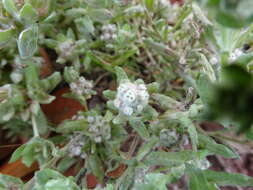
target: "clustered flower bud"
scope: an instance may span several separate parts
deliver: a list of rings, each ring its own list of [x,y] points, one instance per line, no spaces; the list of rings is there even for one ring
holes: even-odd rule
[[[91,133],[92,137],[93,140],[97,143],[101,143],[103,139],[104,140],[107,140],[111,138],[111,127],[108,121],[105,120],[102,116],[98,115],[99,116],[89,116],[88,115],[87,120],[89,124],[89,129],[87,130]]]
[[[76,82],[72,82],[70,85],[71,91],[77,94],[78,95],[85,95],[90,97],[90,95],[94,94],[94,91],[92,90],[93,86],[92,82],[87,80],[83,77],[80,77]]]
[[[160,132],[160,141],[163,146],[171,147],[172,146],[176,143],[177,143],[179,139],[179,134],[175,131],[177,130],[171,129],[162,129]]]
[[[67,60],[69,60],[72,56],[73,58],[73,54],[75,47],[76,47],[74,42],[71,40],[68,40],[64,41],[65,42],[59,44],[57,48],[57,50],[60,55],[58,59],[57,60],[58,63],[63,63]]]
[[[73,157],[82,157],[80,158],[85,159],[87,156],[87,154],[82,150],[85,144],[85,137],[83,136],[81,136],[77,138],[75,137],[71,140],[72,142],[73,143],[69,146],[68,151],[70,156]]]
[[[128,82],[126,82],[120,84],[117,90],[117,95],[115,100],[114,101],[114,106],[122,113],[129,116],[135,113],[139,113],[147,106],[149,98],[149,95],[146,88],[145,84],[140,84]]]
[[[233,62],[234,61],[239,57],[243,55],[244,54],[242,50],[238,48],[239,49],[235,49],[231,54],[230,53],[229,60]]]
[[[102,34],[100,38],[101,40],[109,42],[107,41],[113,41],[117,38],[117,34],[116,33],[117,29],[115,24],[110,24],[102,26]]]
[[[142,183],[143,183],[145,179],[144,179],[146,174],[148,173],[148,169],[150,168],[146,167],[143,167],[145,168],[137,168],[135,171],[135,178],[134,182],[135,184]]]

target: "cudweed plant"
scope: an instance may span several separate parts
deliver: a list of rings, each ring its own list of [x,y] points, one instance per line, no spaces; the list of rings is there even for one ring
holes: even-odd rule
[[[122,0],[26,0],[22,1],[2,0],[0,6],[0,128],[4,130],[7,137],[14,142],[21,137],[27,141],[12,154],[10,163],[20,159],[27,167],[37,162],[40,168],[28,182],[0,173],[0,190],[85,190],[91,188],[88,176],[92,175],[97,179],[96,190],[123,190],[132,189],[145,190],[149,189],[166,190],[168,186],[184,177],[187,181],[186,187],[191,190],[219,190],[221,186],[253,186],[253,179],[242,174],[212,171],[207,156],[218,155],[227,158],[240,158],[234,148],[228,146],[227,140],[238,142],[238,140],[225,136],[227,131],[243,133],[245,137],[252,140],[252,116],[253,112],[251,103],[253,99],[252,73],[252,2],[247,0],[235,1],[230,0],[218,1],[185,0],[183,4],[174,4],[169,1],[157,0],[128,1]],[[58,99],[54,95],[57,90],[64,87],[70,90],[62,96],[77,100],[83,106],[83,110],[57,124],[50,122],[42,107]],[[200,127],[203,121],[216,121],[224,126],[224,130],[213,133],[207,132]],[[70,177],[63,176],[72,166],[78,170]]]

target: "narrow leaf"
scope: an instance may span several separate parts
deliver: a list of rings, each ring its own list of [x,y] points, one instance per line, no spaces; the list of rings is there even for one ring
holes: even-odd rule
[[[209,182],[215,183],[222,186],[253,186],[253,178],[238,173],[234,173],[218,172],[210,170],[204,170],[203,172],[206,178]]]

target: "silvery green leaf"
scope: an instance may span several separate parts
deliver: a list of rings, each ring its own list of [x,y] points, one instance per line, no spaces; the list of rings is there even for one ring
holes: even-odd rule
[[[215,183],[222,186],[253,186],[253,178],[242,174],[236,173],[232,173],[220,172],[209,170],[204,170],[203,173],[206,178],[209,182]]]
[[[200,134],[199,135],[199,143],[205,147],[205,149],[206,149],[211,153],[220,155],[226,158],[238,158],[238,154],[236,153],[226,146],[225,145],[216,143],[213,139],[207,136]]]
[[[116,96],[116,92],[111,90],[105,90],[104,92],[103,90],[103,95],[108,99],[113,100]]]
[[[117,66],[116,68],[115,66],[116,77],[117,75],[117,80],[118,84],[122,82],[124,82],[129,81],[128,77],[126,73],[122,68]]]
[[[180,121],[184,128],[186,128],[189,134],[193,148],[193,150],[197,150],[198,142],[198,134],[196,128],[194,124],[189,118],[185,117],[181,118],[179,118]]]
[[[145,0],[145,5],[148,10],[152,10],[154,8],[155,0]]]
[[[62,133],[72,133],[76,131],[84,131],[88,129],[88,121],[87,123],[86,119],[82,119],[80,120],[76,120],[70,121],[72,120],[68,121],[70,120],[65,121],[61,124],[58,126],[57,131],[61,132]]]
[[[76,161],[75,158],[66,156],[67,157],[62,158],[57,165],[57,171],[62,172],[64,172],[72,166],[74,165]]]
[[[22,190],[24,184],[23,184],[22,180],[19,179],[15,177],[7,175],[1,174],[0,175],[0,190],[6,190],[10,188],[14,188],[20,190]]]
[[[31,24],[35,23],[38,17],[36,10],[33,8],[31,4],[27,3],[22,7],[22,8],[19,13],[19,16],[21,20],[22,21],[26,24]]]
[[[6,11],[10,14],[15,17],[17,16],[17,12],[18,12],[14,2],[13,0],[2,0],[3,4],[4,7]]]
[[[22,155],[22,153],[25,148],[25,144],[23,145],[22,145],[15,150],[11,157],[9,161],[11,163],[17,161]]]
[[[144,123],[138,118],[131,118],[129,121],[130,124],[133,129],[137,131],[137,132],[140,136],[141,137],[144,139],[148,139],[150,135],[149,136],[149,132],[146,127]]]
[[[185,164],[184,164],[171,168],[171,174],[177,179],[181,178],[184,174],[185,172]]]
[[[157,137],[153,136],[148,140],[150,141],[146,142],[143,146],[142,145],[138,151],[136,158],[138,161],[142,160],[146,155],[147,157],[147,154],[151,152],[155,145],[158,143],[159,139]]]
[[[74,181],[69,178],[65,178],[67,179],[52,179],[47,182],[44,186],[45,190],[80,190],[80,189],[74,182]]]
[[[46,116],[45,115],[42,111],[43,110],[39,109],[37,114],[34,117],[34,122],[36,122],[36,125],[38,129],[40,135],[44,135],[48,133],[49,128]]]
[[[158,92],[160,88],[160,84],[157,82],[152,82],[154,83],[149,83],[151,84],[146,85],[149,93],[151,94],[154,93],[158,93]]]
[[[155,93],[151,95],[152,98],[159,103],[160,106],[164,109],[179,108],[183,105],[178,101],[168,96],[161,94]]]
[[[147,165],[160,165],[172,167],[174,165],[180,165],[188,161],[192,160],[196,158],[200,152],[195,152],[187,150],[183,150],[185,151],[177,152],[168,152],[160,151],[152,152],[147,156],[143,162]]]
[[[75,70],[73,66],[69,67],[65,67],[64,70],[64,80],[69,83],[77,81],[79,77],[79,72]]]
[[[112,16],[112,12],[107,9],[100,8],[102,9],[89,9],[88,11],[88,15],[95,21],[103,23],[107,21],[112,18],[113,14]]]
[[[0,104],[0,123],[4,123],[8,121],[14,116],[15,112],[15,108],[13,104],[9,101],[5,102]]]
[[[134,175],[135,177],[134,171],[134,167],[129,167],[120,178],[118,181],[119,184],[120,182],[119,188],[117,189],[122,190],[127,190],[132,189],[132,188],[134,181]]]
[[[215,82],[216,80],[216,76],[213,68],[212,67],[212,66],[209,62],[204,54],[200,54],[201,64],[202,62],[204,73],[209,77],[210,81]]]
[[[212,184],[208,183],[207,179],[203,173],[202,170],[195,168],[192,166],[188,166],[187,168],[187,172],[190,178],[189,181],[190,190],[213,190]]]
[[[104,175],[103,166],[101,161],[99,157],[97,156],[99,155],[92,154],[94,155],[90,155],[88,159],[88,164],[90,169],[95,176],[98,177],[99,181],[103,181],[102,180],[104,176],[102,175]]]
[[[78,32],[79,30],[79,35],[85,39],[89,41],[91,37],[91,35],[95,34],[94,33],[94,29],[95,31],[93,24],[93,23],[88,16],[87,18],[83,19],[85,18],[79,18],[75,19],[75,23],[77,27]]]
[[[157,118],[159,114],[158,113],[152,106],[148,105],[144,108],[142,115],[144,121],[145,120],[153,120]]]
[[[18,47],[21,58],[23,58],[23,59],[31,57],[35,53],[37,49],[38,31],[39,30],[37,25],[35,24],[30,27],[22,31],[19,36],[18,41]]]
[[[120,113],[113,119],[113,123],[117,125],[126,123],[127,119],[128,120],[127,116],[124,115]]]
[[[214,92],[213,87],[214,89],[213,85],[207,75],[201,74],[198,78],[196,82],[198,95],[199,95],[201,100],[205,105],[209,105],[213,100],[212,96]]]
[[[47,92],[51,92],[61,81],[62,80],[61,75],[59,72],[54,72],[54,73],[45,79],[41,80],[40,83],[43,89]]]
[[[144,176],[144,181],[143,183],[139,183],[135,184],[134,189],[143,190],[154,190],[152,189],[159,190],[166,190],[168,189],[166,185],[170,183],[171,181],[171,180],[170,176],[165,174],[159,173],[149,173]]]
[[[2,30],[0,30],[0,45],[2,45],[8,42],[13,38],[14,38],[15,33],[15,29],[11,28],[10,29]]]

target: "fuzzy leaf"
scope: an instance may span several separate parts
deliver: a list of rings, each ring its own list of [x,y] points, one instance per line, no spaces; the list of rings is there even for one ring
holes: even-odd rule
[[[94,155],[90,155],[88,159],[88,163],[89,167],[94,175],[97,177],[98,177],[99,180],[102,181],[104,172],[103,169],[102,163],[98,156],[93,154]]]
[[[28,24],[32,24],[36,22],[38,16],[36,10],[30,5],[32,4],[26,3],[22,8],[19,13],[19,16],[22,21],[24,21],[24,23]]]
[[[14,2],[13,0],[3,0],[2,3],[3,1],[3,5],[6,11],[10,14],[15,17],[17,16],[17,12],[18,12]]]
[[[196,153],[192,151],[184,150],[186,151],[176,152],[165,152],[161,151],[153,152],[148,155],[144,161],[145,164],[150,165],[158,165],[171,166],[185,163],[186,162],[195,159],[200,152]]]
[[[4,30],[0,30],[0,45],[1,45],[8,42],[13,38],[14,38],[15,32],[15,30],[11,28],[11,29]]]
[[[11,163],[17,161],[22,155],[23,150],[25,149],[25,145],[24,145],[20,146],[20,147],[16,149],[14,153],[13,152],[9,162]]]
[[[128,81],[129,80],[127,75],[125,71],[120,67],[115,67],[116,77],[117,75],[117,80],[118,84],[122,82]]]
[[[145,125],[141,120],[137,118],[138,119],[130,119],[129,124],[130,122],[131,128],[132,126],[143,139],[148,139],[149,137],[149,133]]]
[[[249,177],[242,174],[236,173],[232,173],[220,172],[209,170],[204,170],[203,173],[206,178],[209,182],[215,183],[222,186],[253,186],[253,178]]]
[[[21,32],[19,36],[18,43],[18,47],[21,58],[23,58],[23,59],[31,57],[35,53],[37,49],[38,31],[38,26],[35,24]]]
[[[199,134],[199,140],[200,144],[201,144],[211,153],[220,155],[226,158],[238,158],[238,154],[237,154],[229,148],[222,144],[219,144],[214,141],[214,140],[209,137]]]
[[[202,170],[196,168],[190,167],[187,168],[188,172],[188,173],[190,177],[189,186],[190,186],[190,190],[212,190],[211,187],[211,186],[208,182],[205,176],[202,172]]]
[[[181,123],[187,130],[189,134],[194,151],[195,150],[197,150],[198,142],[198,134],[195,126],[191,120],[189,118],[183,117],[184,118],[180,118]]]

